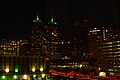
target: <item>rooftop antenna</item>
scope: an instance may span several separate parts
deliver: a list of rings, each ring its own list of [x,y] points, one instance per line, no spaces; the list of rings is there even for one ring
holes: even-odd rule
[[[39,20],[38,11],[37,12],[37,16],[36,20]]]

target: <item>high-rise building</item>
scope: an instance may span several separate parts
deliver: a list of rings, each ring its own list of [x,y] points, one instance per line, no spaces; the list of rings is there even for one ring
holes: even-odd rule
[[[47,37],[45,38],[47,39],[46,44],[47,48],[46,49],[48,50],[46,50],[48,53],[49,56],[50,54],[51,58],[56,55],[59,54],[59,45],[58,47],[59,41],[59,36],[58,25],[56,21],[55,23],[53,16],[50,21],[49,21],[47,26],[45,26],[46,30]]]
[[[87,36],[88,32],[87,20],[79,20],[75,22],[74,25],[73,38],[71,39],[73,39],[72,41],[73,49],[72,48],[73,52],[72,52],[74,56],[78,57],[78,55],[80,60],[80,56],[84,57],[82,56],[87,57],[88,49],[89,45],[88,47],[88,34]]]
[[[96,71],[97,69],[99,73],[100,72],[103,71],[108,73],[109,74],[113,74],[120,73],[119,60],[120,44],[119,46],[120,42],[119,44],[120,40],[119,41],[120,37],[115,31],[114,31],[109,28],[105,27],[96,27],[92,29],[91,29],[88,34],[88,38],[90,46],[89,53],[91,55],[88,55],[97,59],[97,63],[96,61],[94,67],[96,67]]]
[[[97,52],[98,54],[97,53],[98,59],[98,67],[101,68],[101,71],[104,71],[108,73],[109,74],[115,74],[120,73],[120,54],[119,56],[120,50],[120,36],[118,34],[114,34],[109,32],[110,33],[109,38],[105,37],[107,38],[103,40],[99,43],[99,51]]]
[[[102,39],[102,30],[100,28],[96,27],[92,27],[92,29],[90,29],[88,35],[89,49],[89,56],[95,56],[97,52],[99,43]]]
[[[34,55],[44,55],[44,48],[45,48],[44,44],[46,40],[45,36],[46,38],[46,31],[44,27],[43,28],[43,24],[41,20],[40,21],[38,14],[35,20],[33,20],[33,23],[32,31],[31,36],[32,34],[31,42],[31,54]]]

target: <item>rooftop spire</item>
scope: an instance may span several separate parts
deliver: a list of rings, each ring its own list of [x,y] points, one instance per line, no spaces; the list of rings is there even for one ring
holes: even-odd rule
[[[57,24],[54,20],[54,18],[52,17],[50,22],[47,24]]]
[[[39,20],[38,12],[37,11],[37,16],[35,20],[32,21],[34,22],[41,22],[40,18]]]

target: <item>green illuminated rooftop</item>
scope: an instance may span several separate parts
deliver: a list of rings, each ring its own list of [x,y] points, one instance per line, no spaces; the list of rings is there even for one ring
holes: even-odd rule
[[[47,24],[56,24],[58,23],[54,21],[53,17],[52,17],[50,22]]]
[[[39,18],[38,13],[37,16],[35,20],[32,21],[34,22],[42,22]]]

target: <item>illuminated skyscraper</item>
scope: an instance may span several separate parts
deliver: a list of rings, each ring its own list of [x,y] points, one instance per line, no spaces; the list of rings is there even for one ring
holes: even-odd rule
[[[96,52],[97,53],[99,43],[102,39],[102,30],[97,27],[93,27],[95,28],[90,29],[88,34],[89,48],[89,56],[93,56],[91,57],[95,56]]]
[[[33,20],[32,34],[31,45],[31,50],[32,56],[36,57],[34,56],[39,57],[37,58],[41,61],[38,63],[40,63],[38,67],[36,68],[40,68],[40,71],[44,73],[46,73],[47,72],[46,67],[46,59],[45,61],[46,57],[45,59],[47,53],[46,50],[47,52],[47,47],[46,43],[49,42],[47,40],[47,36],[46,29],[43,23],[39,18],[37,14],[37,16],[35,20]],[[35,65],[33,69],[32,67],[33,71],[35,70]]]
[[[106,27],[100,27],[102,28],[95,27],[94,29],[90,30],[88,34],[88,38],[90,46],[89,52],[90,56],[95,58],[97,59],[97,63],[94,65],[96,68],[96,64],[97,66],[96,71],[98,68],[99,73],[101,71],[108,72],[106,73],[111,74],[120,73],[120,69],[119,65],[120,65],[119,61],[120,59],[119,60],[120,56],[119,58],[120,54],[119,56],[120,50],[120,37],[115,31],[110,29],[109,27],[109,29]]]
[[[46,40],[45,35],[46,37],[45,27],[44,29],[42,21],[39,19],[38,14],[35,20],[33,20],[32,34],[31,47],[32,47],[31,50],[32,54],[35,55],[43,55],[44,53],[44,46],[45,48],[44,44]]]
[[[109,30],[108,29],[108,34],[106,31],[106,29],[104,34],[106,35],[100,43],[99,41],[99,48],[97,53],[98,63],[98,67],[100,67],[102,71],[104,71],[110,74],[113,74],[120,73],[120,54],[119,56],[120,50],[120,36],[119,35],[114,33]]]
[[[46,30],[47,38],[46,36],[47,41],[46,42],[46,47],[47,45],[46,52],[49,54],[47,55],[56,56],[54,55],[58,54],[59,48],[58,44],[60,44],[59,41],[59,36],[58,25],[56,21],[55,23],[53,16],[50,21],[49,21],[47,26],[45,26]]]

